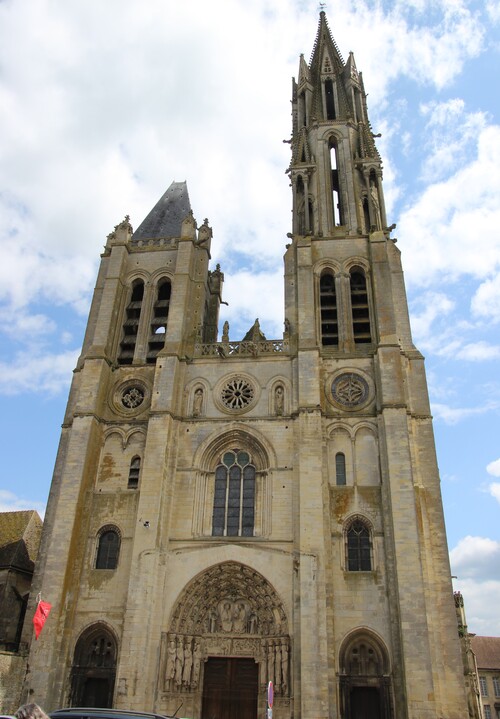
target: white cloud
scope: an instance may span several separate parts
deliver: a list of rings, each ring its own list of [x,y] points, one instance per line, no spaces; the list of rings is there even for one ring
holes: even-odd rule
[[[9,512],[35,509],[43,519],[45,511],[45,504],[20,497],[9,491],[0,489],[0,512]]]
[[[434,418],[443,420],[447,425],[453,425],[463,420],[489,412],[498,408],[499,404],[495,402],[489,402],[479,407],[473,407],[469,408],[463,407],[451,407],[448,405],[440,403],[431,402],[431,408]]]
[[[493,461],[487,465],[486,470],[491,475],[496,477],[500,477],[500,458],[498,459]]]
[[[19,353],[12,363],[0,362],[0,394],[13,395],[25,392],[56,394],[68,388],[77,359],[80,351],[70,350],[56,355],[37,355],[33,353]]]
[[[493,483],[489,485],[489,491],[492,496],[500,503],[500,483]]]
[[[486,317],[490,320],[497,322],[500,321],[500,272],[493,277],[486,280],[478,287],[472,299],[471,308],[474,315]]]
[[[485,341],[477,341],[479,342],[465,344],[456,354],[457,359],[461,359],[469,361],[482,361],[496,359],[500,358],[500,345],[492,345]]]
[[[466,536],[450,551],[450,560],[452,572],[457,578],[454,582],[455,587],[463,593],[467,620],[469,631],[485,635],[500,635],[500,621],[497,598],[500,591],[500,542],[484,537]]]

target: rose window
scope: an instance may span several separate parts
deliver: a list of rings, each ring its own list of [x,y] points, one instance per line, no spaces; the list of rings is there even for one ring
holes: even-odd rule
[[[231,410],[240,410],[247,407],[251,403],[254,398],[254,388],[245,378],[237,377],[228,381],[224,386],[221,393],[221,399],[224,406]]]
[[[127,389],[123,394],[121,399],[123,406],[129,409],[134,409],[141,405],[144,400],[144,392],[140,387],[134,386]]]
[[[367,398],[369,389],[366,380],[360,375],[353,373],[345,373],[338,376],[332,384],[332,395],[334,400],[345,407],[356,407],[364,403]]]

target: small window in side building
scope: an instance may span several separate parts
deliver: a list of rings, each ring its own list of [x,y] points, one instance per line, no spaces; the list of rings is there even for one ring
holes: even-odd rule
[[[137,489],[139,483],[140,465],[141,459],[137,456],[132,458],[130,465],[128,480],[128,489]]]
[[[496,697],[500,696],[500,677],[496,676],[492,679],[493,683],[494,693]]]
[[[485,719],[492,719],[491,708],[491,706],[489,705],[484,705],[484,715]]]
[[[485,676],[480,676],[479,679],[480,685],[481,695],[485,697],[488,696],[487,685],[487,681]]]

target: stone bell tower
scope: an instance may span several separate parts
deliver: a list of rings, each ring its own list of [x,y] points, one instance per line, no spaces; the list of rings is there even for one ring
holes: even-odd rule
[[[26,694],[50,710],[62,705],[112,706],[172,714],[181,703],[183,716],[255,719],[266,712],[266,685],[274,681],[274,719],[465,719],[467,707],[423,357],[412,343],[400,256],[386,219],[381,162],[368,118],[364,86],[352,54],[344,63],[322,11],[310,63],[300,58],[298,81],[293,83],[290,179],[293,193],[293,222],[285,255],[285,324],[282,338],[267,339],[257,319],[242,339],[231,339],[229,323],[217,330],[223,278],[219,265],[209,270],[212,231],[206,219],[198,228],[184,183],[174,182],[135,232],[127,218],[107,237],[82,352],[74,374],[49,501],[34,591],[54,606],[38,642],[32,644]]]

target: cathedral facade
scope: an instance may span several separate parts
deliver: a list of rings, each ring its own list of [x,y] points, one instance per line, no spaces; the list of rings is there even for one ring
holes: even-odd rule
[[[322,11],[311,60],[300,59],[299,76],[293,84],[293,125],[289,174],[293,197],[293,221],[284,258],[285,318],[282,338],[266,339],[257,320],[242,339],[231,338],[229,325],[217,328],[224,276],[219,266],[209,270],[212,231],[207,220],[197,226],[185,183],[173,183],[135,233],[127,218],[106,238],[82,352],[74,374],[47,511],[34,590],[54,606],[38,641],[32,644],[25,691],[48,710],[67,705],[139,709],[194,717],[252,719],[266,714],[268,681],[274,682],[274,719],[463,719],[468,716],[427,387],[423,358],[412,342],[400,255],[385,214],[381,162],[368,118],[364,86],[352,54],[344,63]]]

